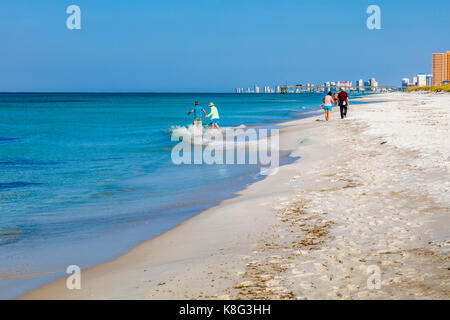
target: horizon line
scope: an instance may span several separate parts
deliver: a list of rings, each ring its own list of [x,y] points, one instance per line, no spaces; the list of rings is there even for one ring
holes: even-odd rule
[[[191,91],[193,92],[187,91],[0,91],[0,94],[27,94],[46,93],[50,93],[54,94],[59,93],[110,93],[150,93],[154,94],[167,93],[187,94],[187,93],[191,94],[210,93],[235,93],[232,91],[225,91],[221,92],[217,91],[211,91],[197,92]]]

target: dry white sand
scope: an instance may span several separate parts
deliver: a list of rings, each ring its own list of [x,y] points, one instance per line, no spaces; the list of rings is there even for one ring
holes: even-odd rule
[[[317,121],[318,117],[288,122],[280,134],[281,150],[293,150],[293,155],[303,157],[295,163],[281,167],[278,173],[250,186],[236,198],[224,201],[218,206],[202,213],[157,238],[142,244],[116,260],[82,271],[82,290],[67,290],[64,278],[25,295],[24,299],[275,299],[450,299],[450,198],[449,194],[450,178],[450,95],[414,94],[389,94],[368,97],[363,100],[386,101],[354,106],[350,105],[348,118],[340,121],[338,111],[333,111],[331,122]],[[367,284],[370,267],[380,269],[381,289],[369,289]]]

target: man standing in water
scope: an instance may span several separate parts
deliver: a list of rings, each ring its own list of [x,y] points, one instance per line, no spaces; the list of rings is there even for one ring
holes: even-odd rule
[[[338,93],[338,98],[340,109],[341,119],[342,119],[346,118],[348,105],[349,105],[349,100],[347,92],[346,93],[342,87],[341,90],[339,94]]]
[[[196,128],[200,130],[202,129],[202,115],[203,117],[202,111],[204,114],[206,118],[206,113],[205,109],[199,106],[199,102],[197,101],[195,101],[195,105],[193,109],[187,113],[189,115],[192,113],[194,113],[194,122],[193,120],[194,127],[198,127]]]

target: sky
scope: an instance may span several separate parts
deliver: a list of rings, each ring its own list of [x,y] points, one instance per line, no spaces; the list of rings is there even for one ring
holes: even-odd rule
[[[450,0],[423,1],[411,0],[366,1],[362,0],[325,1],[251,0],[113,0],[1,0],[0,8],[0,92],[23,91],[66,92],[231,92],[237,87],[243,87],[285,84],[289,85],[375,78],[382,85],[400,85],[401,79],[423,72],[431,74],[431,53],[450,51]],[[81,8],[81,30],[69,30],[66,25],[67,17],[66,8],[73,3]],[[369,30],[366,25],[368,5],[377,4],[381,10],[381,30]]]

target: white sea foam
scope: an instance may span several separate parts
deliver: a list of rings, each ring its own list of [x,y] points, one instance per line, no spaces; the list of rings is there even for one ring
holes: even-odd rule
[[[266,136],[260,137],[256,129],[248,129],[244,124],[234,127],[222,127],[220,132],[215,129],[211,134],[211,129],[205,125],[200,129],[191,124],[187,126],[171,126],[168,132],[174,137],[179,137],[180,140],[185,139],[190,140],[192,145],[199,145],[215,147],[222,147],[225,149],[252,147],[257,147],[258,141],[268,140]],[[266,143],[259,145],[267,145]]]

